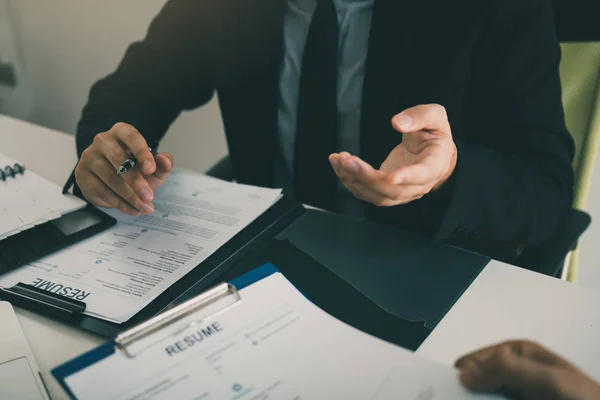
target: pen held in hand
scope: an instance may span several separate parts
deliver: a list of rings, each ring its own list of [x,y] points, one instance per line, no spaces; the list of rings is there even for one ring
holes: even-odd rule
[[[117,175],[122,175],[128,172],[135,167],[138,163],[137,159],[133,156],[131,156],[131,157],[127,159],[121,164],[117,170]],[[149,147],[149,151],[154,155],[156,155],[155,151],[153,151],[153,149]]]
[[[133,157],[126,159],[119,167],[117,171],[117,175],[122,175],[134,168],[137,163],[137,160]]]

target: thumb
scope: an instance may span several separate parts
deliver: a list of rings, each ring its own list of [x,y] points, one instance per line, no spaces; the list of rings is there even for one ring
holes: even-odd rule
[[[503,346],[488,357],[482,360],[470,359],[461,367],[460,378],[465,387],[476,392],[506,392],[517,395],[523,399],[552,399],[557,397],[556,389],[555,368],[550,365],[542,364],[534,360],[520,356],[514,353],[510,346]]]
[[[157,169],[164,172],[169,172],[173,169],[174,165],[174,157],[169,153],[162,152],[164,153],[160,153],[155,156],[155,160],[157,164]]]
[[[404,133],[415,132],[425,130],[440,133],[450,133],[450,127],[446,111],[444,107],[438,104],[431,104],[427,105],[419,105],[408,109],[393,117],[392,122],[393,127],[399,132]]]
[[[152,175],[148,175],[146,178],[152,189],[155,190],[159,188],[165,181],[168,177],[172,170],[174,165],[174,161],[173,156],[167,153],[158,153],[155,157],[157,167],[155,171]]]

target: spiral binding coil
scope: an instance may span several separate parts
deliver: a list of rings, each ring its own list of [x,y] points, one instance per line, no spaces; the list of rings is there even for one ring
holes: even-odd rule
[[[13,166],[7,165],[6,167],[2,168],[0,166],[0,178],[3,182],[7,180],[9,178],[14,178],[19,174],[23,175],[25,171],[25,166],[21,164],[17,163],[16,162]]]

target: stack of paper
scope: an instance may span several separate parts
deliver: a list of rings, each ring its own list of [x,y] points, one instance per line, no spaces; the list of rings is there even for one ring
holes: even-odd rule
[[[176,171],[156,194],[154,202],[155,208],[154,214],[130,217],[113,210],[108,212],[119,220],[116,226],[94,237],[0,278],[0,287],[11,287],[20,282],[85,302],[87,306],[85,314],[119,323],[127,321],[170,286],[189,272],[274,204],[281,196],[281,190],[255,187],[227,182],[204,176]]]
[[[14,177],[9,175],[4,181],[0,180],[0,240],[19,233],[32,227],[60,217],[65,214],[85,207],[86,203],[82,200],[69,194],[63,195],[59,186],[26,169],[23,173],[17,173]],[[0,153],[0,169],[7,171],[6,167],[13,168],[18,162]]]

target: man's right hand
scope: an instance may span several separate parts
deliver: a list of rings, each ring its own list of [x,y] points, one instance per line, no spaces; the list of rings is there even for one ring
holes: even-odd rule
[[[86,199],[97,206],[117,209],[124,213],[134,216],[142,214],[151,214],[154,210],[153,202],[154,196],[154,191],[162,185],[172,170],[174,162],[173,158],[170,154],[162,153],[153,156],[144,137],[132,126],[123,123],[117,123],[109,131],[97,134],[92,144],[83,152],[80,160],[75,170],[76,181]],[[123,162],[132,155],[137,159],[138,163],[136,167],[122,175],[118,175],[116,171]]]

